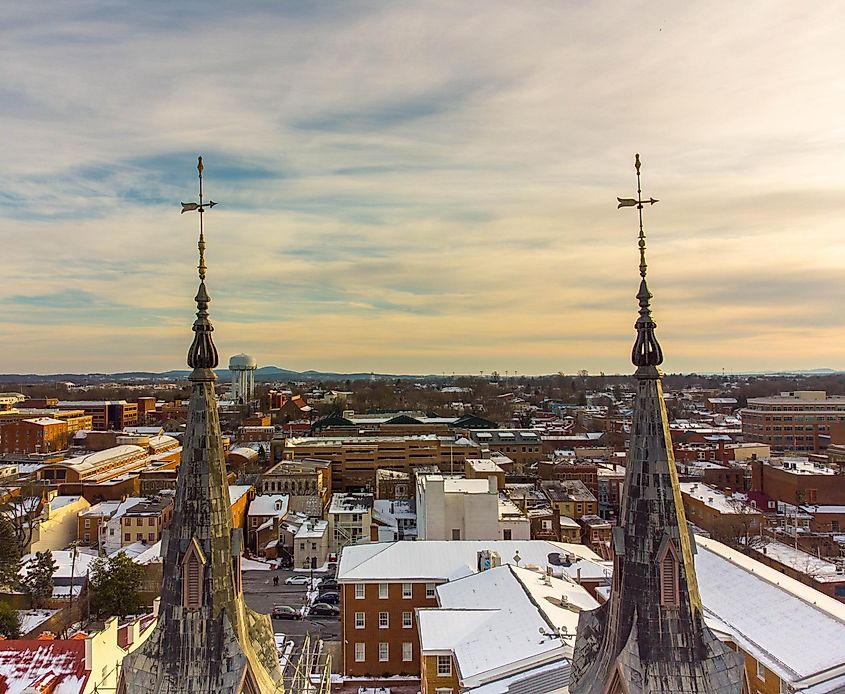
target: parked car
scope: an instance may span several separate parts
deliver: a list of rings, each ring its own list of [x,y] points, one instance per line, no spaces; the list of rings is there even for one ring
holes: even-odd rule
[[[271,614],[271,617],[275,619],[291,619],[293,620],[302,619],[302,615],[300,611],[290,606],[284,605],[278,605],[273,607]]]
[[[294,575],[289,577],[285,581],[285,585],[309,585],[310,581],[309,577],[305,575]]]
[[[339,585],[337,581],[333,578],[323,578],[320,582],[318,586],[320,592],[331,591],[338,591]]]
[[[319,615],[336,617],[340,615],[340,610],[337,606],[320,602],[314,604],[310,609],[309,615]]]
[[[334,605],[338,605],[340,601],[340,595],[338,592],[329,591],[320,594],[318,600],[320,602]]]

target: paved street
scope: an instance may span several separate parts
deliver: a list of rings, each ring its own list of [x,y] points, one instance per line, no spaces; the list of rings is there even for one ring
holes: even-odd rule
[[[289,586],[283,583],[286,578],[295,574],[291,571],[247,571],[243,573],[244,596],[248,605],[257,612],[269,614],[274,605],[288,605],[297,609],[301,608],[305,602],[306,586],[298,585]],[[284,633],[298,645],[300,645],[306,632],[329,641],[340,641],[340,618],[316,617],[306,617],[301,620],[273,620],[274,631]],[[274,587],[272,581],[274,574],[279,576],[279,586]]]

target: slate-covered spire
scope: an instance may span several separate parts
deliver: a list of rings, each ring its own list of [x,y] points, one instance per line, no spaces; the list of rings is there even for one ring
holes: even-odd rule
[[[243,544],[241,529],[234,529],[214,382],[218,357],[208,316],[209,297],[205,285],[205,242],[202,216],[215,202],[202,202],[202,157],[198,163],[200,186],[199,203],[182,203],[182,211],[197,211],[200,216],[197,317],[193,325],[194,337],[188,352],[188,364],[194,369],[190,375],[191,393],[181,456],[173,516],[161,549],[164,558],[159,621],[148,639],[124,660],[119,691],[129,694],[283,694],[281,674],[270,617],[252,612],[243,601],[240,561]]]
[[[740,694],[743,680],[743,659],[718,640],[704,622],[693,560],[694,549],[682,506],[659,369],[664,357],[655,334],[656,325],[651,314],[642,212],[645,205],[654,205],[658,200],[642,198],[640,179],[640,155],[635,158],[638,198],[618,198],[619,207],[637,207],[639,218],[640,284],[638,293],[639,316],[635,324],[637,334],[632,355],[637,383],[620,521],[613,534],[614,567],[610,600],[594,611],[582,613],[579,622],[572,669],[571,694]]]

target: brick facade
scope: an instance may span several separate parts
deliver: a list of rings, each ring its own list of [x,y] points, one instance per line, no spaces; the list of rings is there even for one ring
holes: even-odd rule
[[[344,656],[343,671],[345,676],[420,675],[420,654],[415,609],[423,607],[438,607],[433,583],[417,582],[392,582],[380,583],[342,583],[341,611]],[[406,642],[411,644],[411,660],[403,660],[403,646]],[[363,644],[363,660],[356,660],[356,644]],[[380,660],[380,644],[387,644],[387,660]],[[387,613],[387,627],[380,627],[380,613]],[[405,596],[407,587],[410,587],[410,598]],[[427,585],[431,588],[430,597],[427,597]],[[361,647],[357,646],[359,658]]]

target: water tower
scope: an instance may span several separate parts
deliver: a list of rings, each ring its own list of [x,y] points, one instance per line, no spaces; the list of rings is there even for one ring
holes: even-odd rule
[[[251,356],[242,353],[231,357],[229,361],[229,369],[232,377],[230,396],[231,400],[239,404],[247,404],[251,403],[254,397],[254,376],[257,365],[255,358]]]

